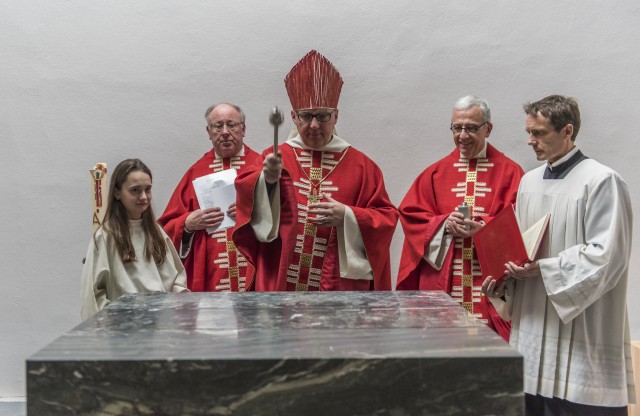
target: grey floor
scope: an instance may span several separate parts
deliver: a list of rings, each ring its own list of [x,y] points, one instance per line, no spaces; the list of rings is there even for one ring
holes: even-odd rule
[[[0,416],[26,416],[26,402],[0,402]]]

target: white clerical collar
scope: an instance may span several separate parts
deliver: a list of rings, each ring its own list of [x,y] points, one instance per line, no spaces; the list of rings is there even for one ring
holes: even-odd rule
[[[486,158],[486,152],[487,150],[488,142],[486,139],[485,142],[484,146],[478,154],[477,154],[473,157],[470,159],[485,158]],[[464,157],[461,153],[460,157],[464,158]]]
[[[476,158],[486,158],[487,147],[488,145],[488,140],[485,139],[485,142],[483,148],[475,157]]]
[[[320,149],[313,149],[308,146],[304,144],[299,134],[294,137],[290,138],[285,142],[291,146],[291,147],[309,150],[315,150],[333,152],[340,152],[344,150],[350,146],[347,142],[339,137],[335,134],[333,134],[331,140],[325,146]]]
[[[232,157],[244,156],[245,154],[244,145],[242,145],[241,149],[233,156]],[[214,151],[216,161],[218,159],[223,159],[220,155],[216,154],[218,153]]]
[[[553,168],[558,166],[570,159],[572,156],[576,154],[579,150],[577,146],[574,146],[574,148],[561,158],[556,161],[553,163],[548,163],[547,165],[551,171]]]

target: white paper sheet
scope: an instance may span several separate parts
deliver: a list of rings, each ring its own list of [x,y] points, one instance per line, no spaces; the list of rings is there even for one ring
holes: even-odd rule
[[[202,209],[215,207],[219,207],[225,215],[223,220],[219,227],[215,228],[207,228],[207,232],[211,234],[219,230],[223,230],[235,226],[235,220],[228,216],[226,212],[230,205],[236,201],[236,190],[234,184],[237,173],[235,169],[229,169],[223,171],[214,173],[197,178],[192,182],[200,208]]]

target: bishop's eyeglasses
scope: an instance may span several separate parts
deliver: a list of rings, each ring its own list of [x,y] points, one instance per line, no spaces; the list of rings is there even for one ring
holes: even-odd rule
[[[297,117],[303,122],[307,123],[311,122],[315,117],[318,122],[326,122],[330,120],[332,115],[336,110],[331,110],[333,111],[321,112],[315,114],[304,112],[297,112]]]
[[[210,124],[209,127],[211,129],[215,132],[218,133],[222,132],[225,126],[229,132],[234,132],[240,129],[240,128],[243,123],[239,122],[233,122],[229,121],[231,122]]]
[[[462,132],[464,130],[469,134],[475,133],[486,124],[488,123],[486,122],[483,123],[479,125],[472,124],[468,125],[464,125],[453,124],[450,126],[450,130],[455,133],[458,134]]]

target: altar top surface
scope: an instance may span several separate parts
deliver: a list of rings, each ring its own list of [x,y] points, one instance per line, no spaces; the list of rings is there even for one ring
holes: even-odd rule
[[[442,291],[395,291],[391,292],[302,292],[133,294],[125,295],[96,315],[65,334],[29,359],[33,361],[102,360],[108,361],[149,360],[193,360],[298,359],[469,357],[518,357],[518,353],[484,324],[467,314],[463,308]]]

